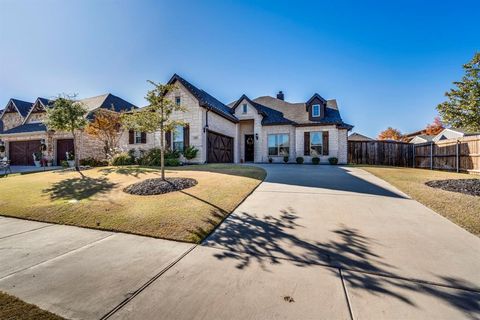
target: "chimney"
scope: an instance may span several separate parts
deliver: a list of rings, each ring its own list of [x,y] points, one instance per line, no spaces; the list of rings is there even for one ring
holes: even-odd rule
[[[284,95],[282,91],[279,91],[276,97],[278,98],[276,99],[283,100],[284,100]]]

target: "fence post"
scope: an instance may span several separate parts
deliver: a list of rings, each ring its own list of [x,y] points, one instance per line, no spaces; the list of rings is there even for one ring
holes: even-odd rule
[[[458,174],[459,170],[459,164],[460,166],[459,161],[459,141],[457,138],[456,145],[456,171]]]
[[[433,142],[431,142],[430,145],[431,149],[430,147],[430,169],[433,170]]]
[[[412,167],[415,168],[415,144],[413,144],[413,163]]]

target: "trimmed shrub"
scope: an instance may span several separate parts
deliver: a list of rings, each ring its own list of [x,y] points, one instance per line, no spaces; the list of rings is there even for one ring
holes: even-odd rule
[[[199,151],[198,149],[193,146],[186,147],[183,153],[185,159],[190,160],[194,159],[197,155]]]
[[[165,158],[165,166],[180,166],[181,164],[181,163],[179,159],[171,158]]]
[[[88,166],[93,167],[106,166],[108,165],[108,161],[106,160],[99,160],[92,157],[88,157],[88,158],[81,159],[79,162],[81,166]]]
[[[133,160],[127,152],[122,152],[113,156],[111,160],[111,165],[116,166],[130,165],[133,164]]]
[[[331,165],[335,165],[338,164],[338,158],[334,157],[330,157],[329,159],[328,157],[328,160]]]
[[[302,157],[297,157],[296,160],[297,164],[303,164],[304,162],[304,158]]]
[[[317,165],[320,163],[320,158],[318,157],[313,157],[312,160],[312,164]]]
[[[284,156],[283,159],[284,162],[287,163],[288,163],[289,159],[289,156]]]
[[[142,164],[148,166],[161,166],[161,150],[158,148],[153,148],[146,152],[145,156],[142,159]],[[173,151],[167,150],[164,155],[165,163],[166,166],[176,166],[180,165],[179,156],[180,158],[180,153],[177,151]]]
[[[270,156],[268,159],[269,164],[270,163],[274,162],[273,161],[273,160]]]
[[[61,162],[61,166],[64,168],[68,168],[69,166],[68,162],[66,160],[62,160]]]

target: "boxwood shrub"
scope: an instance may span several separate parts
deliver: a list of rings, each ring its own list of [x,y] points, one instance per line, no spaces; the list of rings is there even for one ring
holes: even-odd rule
[[[317,165],[320,163],[320,158],[318,157],[313,157],[312,160],[312,164]]]
[[[297,157],[296,160],[297,164],[303,164],[304,162],[304,158],[302,157]]]

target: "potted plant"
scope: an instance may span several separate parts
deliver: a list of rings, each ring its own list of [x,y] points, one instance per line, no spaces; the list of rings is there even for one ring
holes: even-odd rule
[[[328,157],[328,160],[331,165],[335,165],[338,164],[338,158],[334,157],[330,157],[329,159]]]
[[[39,152],[36,152],[32,154],[35,166],[38,167],[40,167],[41,166],[42,152],[38,151]]]
[[[47,162],[47,166],[50,167],[53,165],[53,160],[51,159],[50,158]]]
[[[71,152],[66,152],[66,160],[68,164],[69,167],[75,167],[74,153],[70,151]]]

